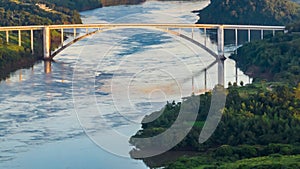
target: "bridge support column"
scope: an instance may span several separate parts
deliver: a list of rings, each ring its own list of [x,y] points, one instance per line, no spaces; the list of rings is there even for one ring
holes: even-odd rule
[[[264,38],[264,30],[262,28],[261,33],[261,40],[265,39]]]
[[[224,52],[224,28],[223,26],[219,26],[218,29],[218,35],[217,33],[218,39],[218,83],[219,85],[223,85],[224,87],[224,63],[225,59]]]
[[[62,27],[61,32],[61,46],[63,46],[64,40],[64,29]]]
[[[48,28],[47,26],[43,28],[43,41],[44,55],[44,59],[49,59],[51,55],[50,50],[51,43],[50,38],[50,31],[49,26]]]
[[[45,61],[44,62],[44,72],[47,74],[51,73],[52,69],[51,64],[53,63],[51,61],[47,60]]]
[[[8,45],[9,41],[9,31],[6,31],[6,42]]]
[[[21,41],[21,30],[18,30],[18,42],[20,47],[21,45],[22,42]]]
[[[252,30],[248,29],[248,42],[251,42],[251,31]]]
[[[205,27],[204,29],[204,42],[205,48],[207,45],[207,31]]]
[[[195,87],[194,80],[194,76],[192,76],[192,94],[196,93],[195,92]]]
[[[76,30],[76,28],[73,29],[73,35],[74,33],[73,37],[74,35],[74,39],[76,39],[76,33],[77,35]]]
[[[30,32],[31,38],[31,51],[33,55],[34,53],[34,40],[33,35],[34,37],[33,32],[33,31],[31,28]]]
[[[238,29],[235,29],[235,53],[233,54],[237,55],[238,43]],[[238,82],[238,69],[237,64],[236,62],[235,71],[235,78],[237,84]]]
[[[194,39],[194,28],[192,28],[192,39]]]
[[[238,43],[238,29],[235,29],[235,45],[237,51]]]
[[[207,90],[207,69],[205,67],[204,72],[204,88],[206,92]]]

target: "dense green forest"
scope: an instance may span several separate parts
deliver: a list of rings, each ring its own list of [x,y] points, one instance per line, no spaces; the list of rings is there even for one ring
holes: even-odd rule
[[[8,26],[19,25],[17,26],[26,25],[46,25],[50,24],[69,23],[81,23],[80,15],[76,10],[72,10],[68,8],[61,7],[57,7],[51,8],[52,7],[47,5],[48,9],[44,9],[33,2],[14,1],[8,0],[0,0],[0,22],[1,26]]]
[[[183,158],[174,163],[169,164],[168,168],[172,169],[177,168],[191,168],[198,167],[211,168],[230,165],[235,167],[242,166],[247,167],[265,165],[265,168],[278,168],[278,166],[289,168],[299,168],[300,148],[300,131],[300,85],[293,87],[283,83],[266,82],[264,83],[256,83],[242,87],[235,85],[230,86],[227,90],[227,99],[222,119],[217,128],[210,139],[203,144],[198,144],[198,139],[208,113],[210,106],[212,94],[210,92],[200,96],[201,103],[197,119],[192,129],[185,139],[172,150],[178,151],[185,150],[194,151],[200,153],[196,156],[191,158]],[[163,132],[171,126],[178,116],[181,104],[168,103],[161,112],[156,112],[152,114],[163,113],[155,121],[148,123],[143,123],[142,128],[134,137],[148,137],[156,135]],[[283,161],[277,161],[279,164],[273,163],[264,164],[258,163],[247,163],[247,159],[251,161],[259,160],[261,158],[275,162],[279,158],[283,158]],[[136,148],[142,149],[141,144],[131,141]],[[288,158],[288,156],[293,156],[296,155],[294,160]],[[147,116],[144,120],[146,121],[151,116]],[[288,160],[285,163],[284,159]]]
[[[271,81],[286,82],[292,85],[297,85],[300,81],[300,34],[296,33],[290,33],[288,34],[278,34],[277,36],[268,38],[267,39],[245,44],[244,46],[238,49],[237,55],[231,55],[231,59],[232,58],[237,61],[238,67],[242,69],[247,74],[257,80],[266,80]]]
[[[211,4],[202,10],[198,11],[200,19],[199,19],[198,23],[236,24],[242,24],[265,25],[284,25],[293,21],[299,19],[299,10],[300,8],[298,4],[287,0],[211,0]]]
[[[54,9],[57,10],[62,9],[63,11],[63,8],[67,9],[80,11],[93,9],[97,8],[102,7],[101,0],[24,0],[27,1],[32,1],[37,3],[37,2],[41,3],[41,2],[46,4],[50,6],[49,7]]]

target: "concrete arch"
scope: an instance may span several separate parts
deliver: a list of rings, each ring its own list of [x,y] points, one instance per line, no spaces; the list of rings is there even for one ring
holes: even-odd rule
[[[219,59],[219,58],[218,54],[204,45],[197,41],[185,35],[178,32],[167,29],[153,27],[149,27],[147,28],[140,28],[143,29],[151,29],[156,30],[180,37],[190,42],[204,50],[212,56],[217,60]],[[112,28],[99,30],[93,31],[77,38],[76,38],[70,42],[53,52],[50,56],[50,59],[52,59],[65,49],[75,43],[81,40],[97,33],[99,33],[114,29],[123,29],[125,28],[114,27]]]

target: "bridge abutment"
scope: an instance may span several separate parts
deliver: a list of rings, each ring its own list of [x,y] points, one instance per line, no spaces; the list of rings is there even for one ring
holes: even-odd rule
[[[44,59],[50,59],[51,55],[50,49],[51,45],[50,32],[50,28],[47,26],[46,25],[43,29],[43,47]]]

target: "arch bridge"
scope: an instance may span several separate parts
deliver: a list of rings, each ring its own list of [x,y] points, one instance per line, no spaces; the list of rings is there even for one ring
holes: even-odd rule
[[[18,42],[20,47],[22,44],[22,40],[21,31],[30,31],[30,37],[31,51],[34,52],[34,31],[43,31],[43,55],[44,59],[51,59],[63,50],[74,43],[84,38],[93,34],[113,29],[124,29],[128,28],[149,29],[154,29],[158,30],[174,35],[178,36],[188,41],[189,41],[203,49],[215,58],[215,62],[203,70],[206,77],[206,71],[215,64],[218,63],[218,84],[224,85],[224,62],[225,58],[224,53],[224,30],[235,30],[235,43],[236,49],[238,46],[238,30],[244,30],[248,31],[248,42],[252,41],[251,40],[251,31],[260,31],[260,38],[263,39],[264,37],[264,31],[272,31],[274,36],[276,31],[285,31],[285,26],[269,26],[247,25],[231,25],[209,24],[145,24],[129,23],[127,24],[80,24],[58,25],[48,25],[26,26],[20,26],[0,27],[0,32],[6,32],[6,43],[9,43],[9,31],[18,31]],[[202,43],[198,41],[194,38],[194,29],[202,29],[206,38],[207,29],[212,30],[217,30],[217,53],[213,50],[208,48],[206,44],[206,40]],[[61,33],[61,47],[52,53],[51,52],[51,30],[59,30]],[[74,39],[70,42],[64,45],[64,36],[65,30],[69,30],[72,29],[74,34]],[[85,35],[77,37],[77,29],[86,29]],[[181,33],[181,29],[191,29],[190,35],[188,35]]]

